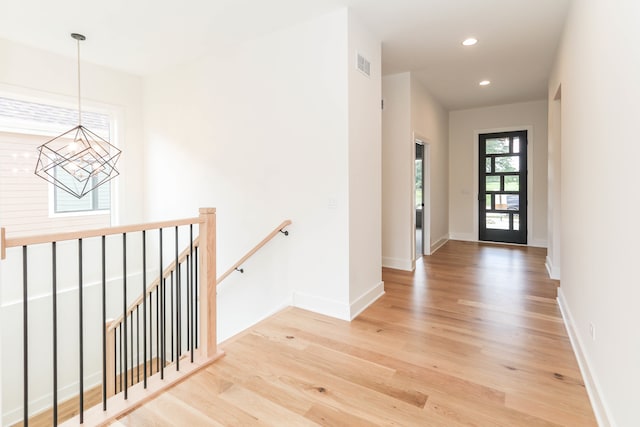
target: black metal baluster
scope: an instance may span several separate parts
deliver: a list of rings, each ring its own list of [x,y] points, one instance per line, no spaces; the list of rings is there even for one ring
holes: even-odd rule
[[[161,379],[164,379],[164,374],[165,352],[166,348],[165,343],[165,315],[164,292],[165,284],[163,278],[163,236],[162,227],[159,230],[159,272],[159,283],[160,301],[160,305],[162,309],[162,315],[158,317],[160,317],[161,327],[160,338],[161,342],[160,349],[160,358],[159,362],[161,375]]]
[[[153,317],[153,289],[149,293],[149,299],[148,303],[149,309],[148,311],[149,315],[149,332],[148,337],[149,343],[149,368],[148,375],[151,376],[153,375],[153,365],[152,361],[153,357],[153,325],[152,321]],[[145,367],[147,366],[147,362],[145,358]]]
[[[114,377],[114,394],[117,394],[118,390],[117,389],[118,385],[117,376],[117,363],[118,359],[117,357],[118,339],[117,341],[119,327],[114,328],[114,373],[113,371]]]
[[[153,314],[153,303],[152,305],[153,297],[153,289],[149,294],[149,299],[148,303],[149,307],[149,339],[148,337],[149,343],[149,376],[153,376],[153,365],[152,361],[153,357],[153,326],[152,322]],[[147,362],[145,358],[145,366],[146,368]]]
[[[191,320],[190,313],[190,285],[189,287],[190,279],[189,275],[190,271],[190,257],[187,253],[186,260],[186,265],[185,274],[186,276],[185,291],[187,297],[186,300],[186,320],[187,318],[186,327],[186,331],[187,341],[186,350],[190,351],[191,347],[190,346],[190,318]]]
[[[162,299],[161,304],[163,312],[162,311],[161,319],[163,326],[163,334],[162,338],[163,342],[163,357],[161,365],[163,370],[167,363],[167,357],[166,353],[167,347],[167,329],[166,324],[167,320],[166,305],[167,281],[164,277],[162,287]]]
[[[83,351],[83,267],[82,244],[82,239],[78,239],[79,279],[79,412],[80,424],[82,424],[84,420],[84,374]]]
[[[156,289],[156,343],[157,347],[156,364],[156,373],[160,371],[160,347],[161,349],[160,340],[160,328],[161,330],[159,314],[160,312],[159,308],[160,282]]]
[[[136,383],[140,383],[140,344],[139,346],[140,340],[139,341],[140,333],[140,326],[139,315],[140,309],[139,305],[137,306],[136,307],[136,351],[137,373],[137,378]]]
[[[190,226],[190,265],[189,263],[190,274],[189,287],[190,285],[189,296],[191,304],[191,314],[190,321],[191,327],[190,352],[191,362],[194,363],[194,328],[195,318],[194,313],[195,309],[194,300],[194,263],[193,254],[194,250],[193,243],[193,223]]]
[[[199,280],[200,282],[199,273],[199,247],[195,247],[195,261],[194,259],[195,266],[195,298],[195,342],[195,348],[198,349],[199,340],[198,329],[199,319],[198,315],[199,307]]]
[[[134,373],[135,369],[133,363],[134,365],[134,347],[133,334],[134,326],[133,315],[133,311],[129,314],[130,316],[130,343],[131,367],[130,374],[131,380],[130,385],[133,386],[134,384]]]
[[[27,248],[26,244],[23,248],[23,423],[25,427],[28,427],[29,418],[28,417],[28,289],[27,282],[28,284],[27,275]]]
[[[176,276],[176,329],[177,333],[176,340],[176,370],[179,371],[179,366],[181,351],[181,332],[181,281],[180,272],[178,240],[179,240],[178,227],[177,225],[175,228],[175,254]]]
[[[128,394],[127,387],[128,389],[127,375],[128,371],[127,354],[127,279],[126,256],[126,233],[123,233],[123,332],[121,336],[124,336],[124,399],[127,400],[128,398]]]
[[[123,332],[122,323],[119,328],[120,344],[119,350],[120,358],[120,382],[119,380],[120,386],[120,392],[124,391],[123,384],[123,377],[125,376],[123,373],[124,360],[123,357]]]
[[[170,314],[171,336],[171,361],[173,362],[175,361],[174,354],[174,348],[175,350],[174,341],[175,334],[174,325],[174,275],[177,267],[174,267],[174,271],[171,273],[170,290]]]
[[[143,364],[144,362],[143,374],[144,388],[147,389],[147,329],[146,318],[147,310],[146,287],[146,232],[144,229],[142,232],[143,264],[143,294],[142,292],[143,298]]]
[[[101,239],[101,254],[102,276],[102,329],[102,345],[103,351],[102,358],[103,372],[102,381],[103,403],[103,411],[107,411],[107,378],[106,355],[107,351],[106,336],[106,284],[106,253],[105,246],[106,236],[103,235]],[[115,347],[115,340],[114,345]]]
[[[53,336],[53,413],[53,425],[58,426],[58,388],[57,349],[57,277],[56,242],[52,242],[52,308],[53,314],[52,318]]]

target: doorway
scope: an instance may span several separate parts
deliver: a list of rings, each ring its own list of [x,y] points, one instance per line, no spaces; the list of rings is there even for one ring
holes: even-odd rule
[[[425,255],[430,255],[430,214],[429,210],[430,194],[429,167],[429,143],[424,139],[414,135],[415,156],[414,154],[413,193],[412,201],[413,207],[413,232],[414,236],[413,243],[413,259],[414,261]]]
[[[423,231],[424,215],[424,181],[423,177],[424,161],[424,145],[417,142],[415,144],[415,186],[415,227],[416,259],[424,254],[424,235]]]
[[[479,240],[506,243],[527,244],[527,131],[515,131],[511,132],[479,134]]]

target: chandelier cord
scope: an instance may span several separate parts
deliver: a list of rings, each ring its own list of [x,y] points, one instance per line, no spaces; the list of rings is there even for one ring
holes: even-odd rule
[[[81,98],[81,85],[80,80],[81,82],[80,75],[80,39],[77,39],[77,65],[78,71],[77,75],[78,79],[77,83],[78,87],[78,124],[82,126],[82,121]]]

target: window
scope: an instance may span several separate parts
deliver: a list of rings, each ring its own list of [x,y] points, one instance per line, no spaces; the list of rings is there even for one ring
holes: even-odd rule
[[[86,195],[79,199],[65,191],[57,187],[53,187],[54,196],[53,205],[53,213],[83,212],[98,211],[109,211],[110,207],[110,183],[105,183]],[[98,176],[92,177],[93,185],[97,185]],[[65,173],[65,179],[69,179],[69,175]],[[67,185],[73,185],[71,182]]]
[[[34,174],[38,153],[37,148],[51,138],[64,132],[77,125],[77,110],[48,104],[0,97],[0,226],[5,227],[12,236],[75,230],[82,228],[97,228],[106,227],[111,224],[110,210],[113,192],[110,181],[80,199],[46,182]],[[104,139],[110,140],[112,121],[108,114],[87,111],[83,111],[83,124]]]

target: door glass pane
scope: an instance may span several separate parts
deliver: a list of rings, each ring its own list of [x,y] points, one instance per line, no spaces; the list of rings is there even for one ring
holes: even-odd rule
[[[486,210],[491,210],[492,208],[492,198],[490,194],[487,194],[486,197]]]
[[[487,139],[485,144],[486,150],[486,154],[500,154],[509,153],[509,138],[490,138],[492,139]]]
[[[495,210],[507,210],[507,195],[505,194],[496,194],[495,197],[495,201],[496,205],[495,206]]]
[[[519,214],[514,214],[513,217],[513,229],[517,231],[517,230],[521,229],[519,227]]]
[[[515,137],[514,139],[513,137],[513,153],[519,153],[520,151],[520,142],[519,137]]]
[[[519,176],[505,176],[504,179],[504,187],[505,185],[504,191],[519,191]]]
[[[486,163],[485,172],[487,173],[491,173],[492,171],[491,158],[486,158]]]
[[[510,229],[509,218],[509,214],[505,213],[486,213],[486,229],[493,229],[508,230]]]
[[[501,176],[487,176],[486,179],[486,191],[500,191]]]
[[[495,194],[495,210],[510,210],[519,211],[519,195],[509,194]]]
[[[519,163],[520,157],[518,156],[503,156],[495,158],[495,172],[520,172],[520,161]]]
[[[516,195],[510,194],[506,196],[507,206],[507,210],[512,210],[519,211],[519,195]]]

